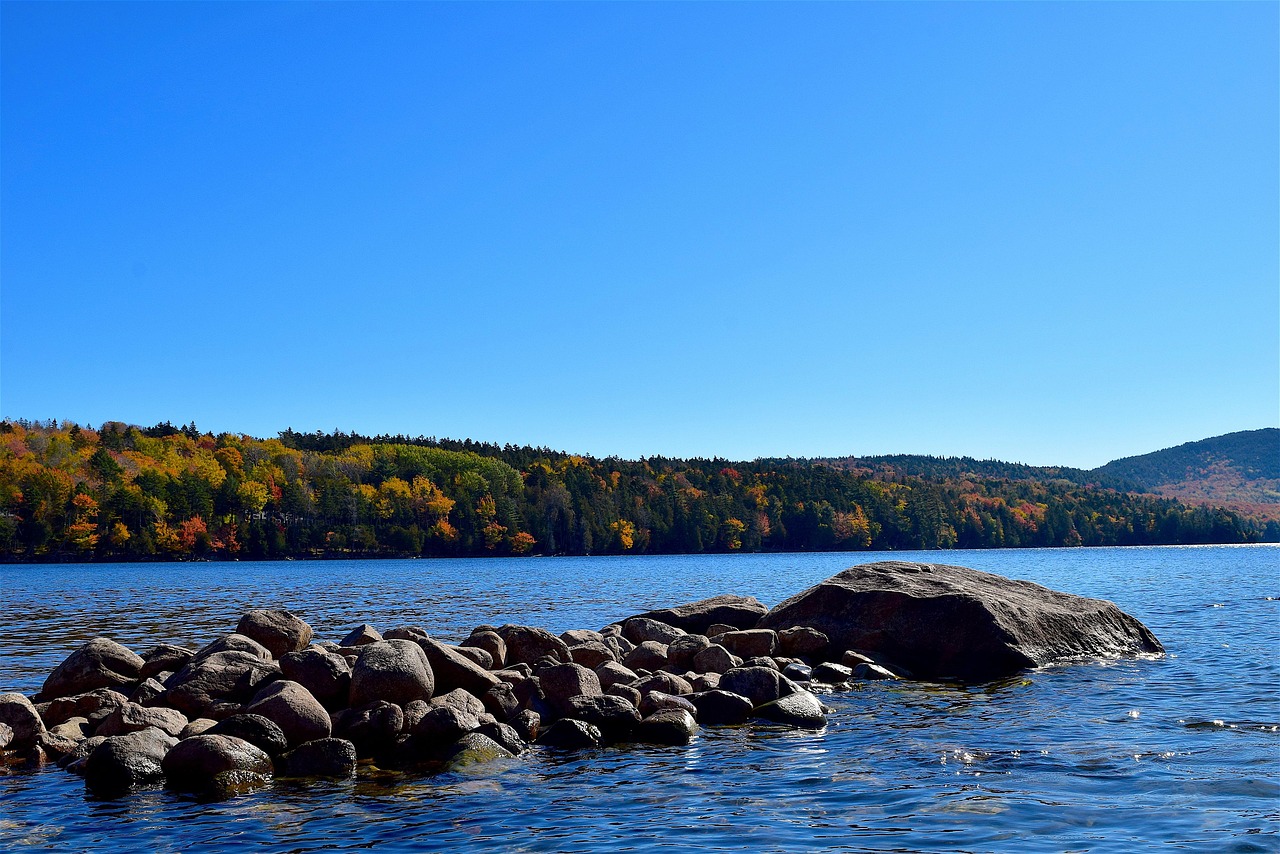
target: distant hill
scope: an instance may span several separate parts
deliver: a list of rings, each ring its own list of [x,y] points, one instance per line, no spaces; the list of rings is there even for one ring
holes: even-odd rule
[[[1151,493],[1193,504],[1222,506],[1257,518],[1280,521],[1280,428],[1268,428],[1232,433],[1146,454],[1113,461],[1088,473],[1099,483],[1131,491]]]

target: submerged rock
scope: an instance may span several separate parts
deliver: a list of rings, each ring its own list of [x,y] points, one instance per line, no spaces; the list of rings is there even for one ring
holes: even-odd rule
[[[1161,644],[1147,628],[1109,602],[1062,593],[1034,584],[955,566],[888,561],[853,567],[783,602],[766,614],[760,625],[769,628],[809,627],[825,633],[837,649],[863,650],[878,660],[900,664],[922,679],[956,679],[973,683],[1000,678],[1034,667],[1073,657],[1111,657],[1164,653]]]

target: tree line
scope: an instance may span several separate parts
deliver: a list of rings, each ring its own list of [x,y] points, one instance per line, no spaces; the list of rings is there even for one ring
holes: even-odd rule
[[[909,474],[883,461],[872,470],[807,460],[601,459],[538,448],[423,437],[284,432],[274,439],[200,431],[195,425],[139,427],[111,421],[93,429],[68,422],[4,421],[0,423],[0,560],[115,560],[356,556],[448,556],[870,550],[1235,543],[1280,539],[1280,533],[1231,512],[1081,483],[1077,477],[1017,478],[939,464],[936,477]]]

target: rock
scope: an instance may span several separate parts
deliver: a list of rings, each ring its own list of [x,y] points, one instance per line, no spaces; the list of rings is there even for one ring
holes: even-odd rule
[[[631,685],[643,694],[656,691],[674,695],[687,695],[693,692],[692,685],[682,677],[668,672],[656,672],[635,682]]]
[[[603,737],[599,728],[586,722],[569,718],[563,718],[557,721],[537,738],[537,743],[542,746],[568,750],[593,749],[601,746]]]
[[[98,746],[106,741],[108,737],[100,736],[91,736],[78,744],[74,749],[63,756],[56,762],[60,767],[82,776],[85,774],[84,767],[87,758]]]
[[[489,654],[492,660],[491,668],[503,668],[507,662],[506,645],[501,636],[494,631],[477,630],[460,645],[464,647],[475,648],[483,650]]]
[[[486,710],[482,701],[463,689],[455,689],[447,693],[433,697],[430,702],[430,706],[450,706],[480,719],[486,715]]]
[[[15,735],[13,728],[6,723],[0,722],[0,751],[8,749],[13,742]]]
[[[291,746],[329,737],[331,733],[331,722],[328,712],[301,684],[288,680],[278,680],[264,687],[245,709],[246,713],[262,715],[279,726]]]
[[[812,678],[813,668],[804,664],[792,662],[786,665],[782,670],[784,676],[794,681],[801,682],[809,682]]]
[[[544,697],[551,706],[562,714],[567,714],[568,702],[571,698],[582,696],[600,696],[602,692],[598,676],[594,671],[577,664],[569,663],[547,668],[539,673],[540,684]]]
[[[667,658],[672,666],[681,669],[690,669],[697,654],[710,647],[711,643],[705,636],[698,634],[686,634],[675,639],[669,643],[666,652]]]
[[[605,662],[594,669],[599,679],[602,688],[606,689],[615,684],[628,684],[637,680],[639,676],[626,666],[616,662]]]
[[[218,724],[218,722],[210,718],[199,718],[190,721],[178,736],[179,740],[181,740],[205,733]]]
[[[160,707],[144,707],[135,703],[129,702],[117,708],[100,724],[95,734],[106,736],[119,736],[151,727],[155,727],[170,736],[177,737],[189,723],[187,717],[175,709]]]
[[[593,669],[606,662],[616,662],[617,658],[613,650],[603,642],[591,641],[578,644],[569,648],[572,661],[577,664]]]
[[[777,652],[777,636],[774,631],[767,629],[753,629],[726,633],[717,638],[717,642],[734,654],[746,658],[760,656],[769,658]]]
[[[479,728],[481,724],[476,716],[452,706],[442,705],[430,708],[414,726],[412,732],[416,747],[420,752],[429,751],[444,745],[454,743],[463,735]]]
[[[566,715],[569,719],[581,721],[594,726],[599,729],[603,741],[614,742],[627,740],[641,719],[640,713],[630,701],[621,697],[609,695],[587,696],[580,695],[570,699],[567,704]]]
[[[156,728],[149,728],[124,735],[104,738],[85,759],[83,768],[86,784],[93,794],[102,798],[112,798],[124,795],[136,787],[163,780],[162,760],[169,750],[179,742]]]
[[[847,682],[853,675],[852,668],[831,662],[825,662],[815,666],[812,670],[811,675],[812,681],[833,685]]]
[[[127,688],[140,677],[141,669],[145,663],[142,658],[116,642],[104,637],[98,637],[89,641],[76,650],[54,669],[45,681],[37,699],[49,700],[87,692],[102,688]]]
[[[852,650],[846,650],[842,655],[840,663],[850,668],[855,667],[861,663],[872,664],[876,663],[874,659],[862,653]]]
[[[614,684],[606,690],[605,695],[619,697],[626,700],[634,706],[638,708],[643,698],[641,691],[629,685],[619,684]]]
[[[492,740],[513,756],[518,755],[527,748],[527,744],[516,729],[508,724],[496,723],[482,724],[476,733]]]
[[[755,706],[774,701],[800,689],[776,670],[763,667],[743,667],[730,670],[721,676],[720,689],[741,695],[749,699]]]
[[[500,759],[514,758],[514,754],[492,739],[479,732],[472,732],[463,736],[444,753],[445,770],[451,772],[459,772],[474,766],[488,763]]]
[[[215,784],[215,777],[226,772],[238,772],[256,775],[263,780],[273,773],[272,761],[266,753],[247,741],[227,735],[203,734],[186,739],[175,745],[163,758],[161,765],[167,785],[176,791],[199,794],[207,794],[224,788],[230,781],[225,778]]]
[[[715,623],[708,627],[705,634],[714,643],[716,638],[724,634],[729,632],[741,630],[740,627],[721,623]]]
[[[205,730],[203,734],[235,737],[254,745],[268,755],[274,757],[284,753],[288,748],[288,740],[280,726],[273,721],[259,714],[243,713],[228,717]]]
[[[590,630],[585,630],[575,629],[564,632],[559,636],[567,645],[571,650],[575,646],[590,643],[597,643],[604,644],[605,640],[605,636],[601,633]]]
[[[852,679],[872,681],[879,680],[895,680],[899,678],[894,672],[880,665],[872,663],[861,663],[852,669]]]
[[[659,621],[691,633],[711,635],[711,627],[717,623],[730,629],[753,629],[768,610],[763,604],[753,597],[722,595],[666,609],[650,611],[638,616]]]
[[[21,750],[35,746],[39,737],[45,730],[45,726],[37,710],[29,698],[19,693],[12,692],[0,694],[0,722],[8,726],[12,733],[7,749]]]
[[[285,777],[321,777],[348,779],[355,776],[357,761],[357,752],[354,744],[344,739],[329,737],[308,742],[281,756],[277,762],[277,775]]]
[[[692,695],[688,698],[698,710],[698,721],[707,725],[734,725],[743,723],[751,717],[754,708],[751,700],[738,694],[719,689],[715,689],[701,693]]]
[[[500,682],[495,685],[480,698],[485,709],[499,721],[507,721],[519,710],[519,702],[511,685],[505,682]]]
[[[36,747],[46,758],[57,761],[75,749],[79,742],[83,740],[83,735],[75,738],[47,730],[38,737]]]
[[[455,646],[450,648],[456,653],[463,656],[482,669],[489,670],[493,668],[493,660],[491,655],[486,651],[477,647]]]
[[[741,659],[719,644],[713,644],[695,654],[692,663],[693,669],[700,672],[721,674],[733,668],[741,665]]]
[[[774,658],[766,656],[757,656],[744,660],[741,666],[746,667],[763,667],[780,672],[782,668],[778,664]]]
[[[53,727],[73,717],[83,717],[88,718],[93,714],[104,710],[108,713],[129,701],[120,692],[110,689],[102,688],[84,693],[56,699],[49,703],[42,716],[47,727]]]
[[[159,702],[183,712],[188,718],[203,717],[218,718],[220,704],[240,705],[250,700],[262,687],[280,676],[279,666],[273,662],[268,662],[248,652],[231,650],[196,657],[167,681],[166,691],[152,702]]]
[[[625,621],[622,625],[622,636],[633,643],[639,645],[645,642],[655,642],[665,646],[686,633],[683,630],[659,621],[644,617],[634,617]]]
[[[403,707],[411,701],[419,699],[427,700],[433,695],[435,685],[433,672],[421,647],[413,641],[394,639],[365,645],[352,671],[349,705],[356,708],[381,699]]]
[[[61,737],[70,738],[77,742],[81,741],[93,734],[95,729],[87,718],[76,716],[68,719],[62,723],[48,729],[47,731]]]
[[[777,632],[778,643],[781,654],[786,656],[801,657],[811,660],[817,660],[826,654],[830,646],[829,638],[823,633],[808,627],[800,626],[786,629]]]
[[[351,671],[344,656],[312,647],[301,651],[288,653],[282,656],[279,662],[284,678],[300,684],[327,709],[334,710],[345,707],[349,700],[351,677]]]
[[[221,801],[247,794],[270,785],[270,779],[268,775],[244,771],[226,771],[215,775],[201,796],[200,801]]]
[[[456,648],[438,642],[428,637],[417,642],[425,654],[434,675],[434,693],[444,693],[460,688],[476,696],[481,696],[501,680],[485,669],[458,652]]]
[[[140,681],[129,696],[129,701],[141,705],[148,705],[165,691],[163,684],[155,678],[148,677]]]
[[[497,633],[505,643],[507,664],[524,662],[531,665],[543,656],[550,655],[560,662],[570,661],[567,643],[544,629],[533,627],[508,624],[498,628]]]
[[[662,709],[642,719],[635,729],[633,737],[636,742],[669,745],[683,745],[689,743],[697,731],[697,725],[693,716],[687,711],[680,709]]]
[[[694,693],[703,692],[718,689],[720,680],[720,674],[716,673],[698,674],[690,683]]]
[[[383,636],[372,626],[368,624],[364,624],[350,631],[338,644],[343,647],[353,647],[384,640]]]
[[[645,641],[626,654],[622,663],[627,667],[633,670],[642,669],[651,671],[659,669],[668,664],[665,645],[655,641]]]
[[[818,698],[808,691],[798,690],[774,701],[758,706],[754,711],[755,716],[778,723],[802,728],[819,729],[827,725],[823,707]]]
[[[662,709],[680,709],[686,711],[697,719],[697,707],[688,699],[684,696],[665,693],[660,691],[652,691],[644,694],[638,710],[642,716],[649,716]]]
[[[176,672],[186,665],[196,654],[191,650],[171,644],[161,644],[142,654],[144,662],[139,674],[142,679],[153,678],[164,672]]]
[[[238,623],[236,632],[252,639],[266,647],[274,657],[278,658],[287,653],[304,650],[310,643],[313,635],[311,627],[303,620],[288,610],[255,609],[245,613]]]
[[[347,710],[341,717],[334,734],[355,743],[359,756],[372,756],[391,747],[405,728],[405,713],[399,706],[385,701],[377,701],[357,709]]]
[[[1112,657],[1163,653],[1163,647],[1146,627],[1108,602],[1071,595],[1025,582],[955,566],[888,561],[853,567],[779,604],[760,623],[768,627],[803,625],[825,632],[838,649],[856,649],[905,667],[921,678],[980,682],[1005,677],[1025,669],[1076,657]]]
[[[214,641],[197,651],[189,664],[223,652],[241,652],[249,654],[262,661],[267,662],[273,661],[274,657],[268,649],[260,643],[242,634],[232,633]]]

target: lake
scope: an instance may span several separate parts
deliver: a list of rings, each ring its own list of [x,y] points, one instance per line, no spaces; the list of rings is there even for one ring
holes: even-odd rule
[[[228,850],[251,846],[264,851],[494,849],[511,851],[800,850],[879,851],[1134,851],[1158,847],[1210,851],[1280,851],[1280,547],[1238,546],[876,553],[368,561],[0,566],[0,691],[35,692],[49,671],[83,641],[102,633],[140,652],[161,641],[196,647],[233,630],[241,612],[252,607],[288,607],[306,618],[320,639],[334,640],[366,620],[381,629],[416,623],[444,640],[461,641],[477,623],[522,622],[552,629],[595,628],[638,612],[724,593],[753,594],[770,606],[850,565],[881,559],[923,559],[963,565],[1114,602],[1152,629],[1169,651],[1166,658],[1057,666],[995,684],[966,688],[875,682],[823,698],[834,710],[824,731],[808,732],[761,725],[703,729],[690,746],[611,749],[571,755],[538,750],[499,764],[431,778],[364,770],[355,782],[287,782],[225,803],[198,804],[156,788],[111,803],[89,799],[81,779],[57,769],[0,772],[0,848],[7,850]]]

